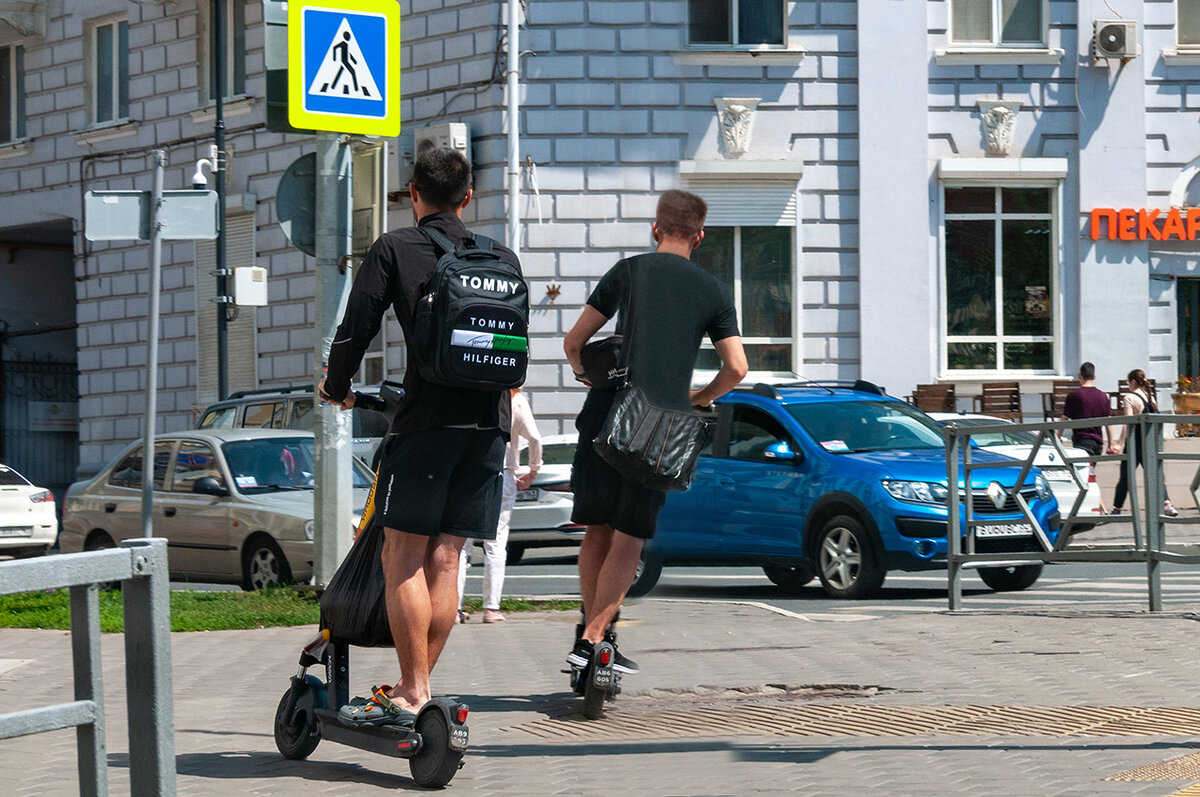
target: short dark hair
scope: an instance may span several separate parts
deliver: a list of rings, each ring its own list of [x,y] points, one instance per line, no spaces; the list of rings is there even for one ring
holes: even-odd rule
[[[460,206],[471,186],[472,176],[471,165],[461,152],[453,149],[430,147],[419,154],[414,164],[411,181],[425,203],[439,210],[454,210]]]
[[[1079,375],[1083,380],[1088,381],[1094,380],[1095,376],[1095,365],[1091,362],[1083,362],[1079,368]]]
[[[656,222],[659,234],[664,237],[681,238],[691,240],[702,231],[707,213],[707,206],[702,198],[692,193],[676,189],[670,189],[663,193],[658,202],[656,212]]]

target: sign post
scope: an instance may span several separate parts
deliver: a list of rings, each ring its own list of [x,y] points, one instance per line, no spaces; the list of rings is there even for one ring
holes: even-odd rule
[[[288,67],[288,123],[298,129],[317,130],[315,228],[316,279],[313,381],[320,384],[333,338],[347,301],[352,278],[348,263],[352,251],[353,175],[350,143],[345,135],[397,136],[400,128],[400,18],[397,0],[290,0],[287,11]],[[320,405],[315,417],[315,484],[314,579],[317,585],[327,585],[351,545],[351,444],[349,415],[332,406]]]

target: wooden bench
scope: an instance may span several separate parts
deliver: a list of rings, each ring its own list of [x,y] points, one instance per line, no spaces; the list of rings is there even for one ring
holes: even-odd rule
[[[1023,416],[1021,408],[1021,398],[1019,382],[982,382],[980,394],[975,397],[975,409],[977,413],[994,416],[1020,422]]]
[[[924,412],[957,412],[955,384],[918,384],[911,395],[906,398],[908,402]]]
[[[1051,391],[1042,393],[1043,413],[1043,420],[1050,421],[1063,417],[1064,412],[1065,398],[1070,392],[1078,387],[1078,382],[1072,378],[1065,380],[1054,380]]]

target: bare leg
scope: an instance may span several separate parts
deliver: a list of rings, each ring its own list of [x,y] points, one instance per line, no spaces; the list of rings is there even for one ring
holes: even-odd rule
[[[461,551],[467,538],[446,534],[439,534],[429,549],[425,565],[425,574],[431,606],[431,621],[429,626],[428,645],[429,670],[433,669],[453,627],[456,616],[459,599],[458,592],[458,570]]]
[[[609,552],[613,537],[613,530],[610,525],[587,525],[584,539],[581,544],[578,562],[580,581],[580,592],[585,612],[590,612],[595,597],[597,583],[603,566]]]
[[[595,583],[594,592],[590,598],[585,598],[586,626],[583,636],[589,642],[599,642],[604,638],[604,634],[619,608],[636,572],[644,541],[614,529],[610,536],[610,545]]]
[[[431,665],[429,646],[432,612],[430,591],[423,568],[437,540],[385,527],[385,538],[381,556],[385,580],[387,614],[401,672],[401,679],[391,691],[391,698],[404,708],[415,710],[430,699],[429,676]],[[453,587],[456,598],[457,586],[455,581]]]

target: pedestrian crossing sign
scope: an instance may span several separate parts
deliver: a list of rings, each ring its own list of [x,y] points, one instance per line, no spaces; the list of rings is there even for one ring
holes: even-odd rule
[[[396,136],[400,130],[400,16],[398,0],[293,0],[288,5],[288,121],[295,128],[367,135]]]

